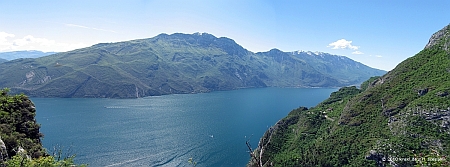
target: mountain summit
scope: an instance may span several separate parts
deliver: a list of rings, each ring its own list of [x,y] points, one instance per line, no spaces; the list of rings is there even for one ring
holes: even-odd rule
[[[449,49],[450,33],[450,28],[447,26],[432,36],[424,49],[414,56],[407,59],[398,65],[391,71],[380,77],[373,77],[362,84],[360,89],[353,87],[345,87],[331,94],[329,98],[311,109],[303,107],[291,111],[287,117],[279,121],[264,134],[259,143],[258,147],[252,154],[252,159],[249,166],[415,166],[450,166],[450,113],[450,53]]]
[[[186,34],[176,33],[171,35],[161,34],[152,38],[113,43],[101,43],[85,48],[34,59],[17,59],[0,64],[0,87],[10,87],[13,94],[23,92],[28,95],[38,97],[90,97],[129,98],[178,93],[191,93],[206,92],[218,90],[229,90],[241,88],[274,86],[283,87],[337,87],[358,84],[372,76],[385,74],[384,71],[373,69],[362,64],[343,57],[328,55],[324,58],[319,56],[308,58],[275,49],[268,52],[252,53],[241,46],[231,39],[223,37],[218,38],[213,35],[205,33]]]

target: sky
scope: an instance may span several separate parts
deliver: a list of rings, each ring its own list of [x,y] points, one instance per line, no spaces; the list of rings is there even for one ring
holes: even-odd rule
[[[91,46],[97,43],[117,42],[137,39],[150,38],[162,33],[171,34],[177,32],[191,34],[197,32],[205,32],[220,37],[229,37],[245,48],[253,52],[264,52],[274,48],[287,52],[301,50],[305,51],[322,52],[345,56],[372,67],[388,71],[393,69],[397,64],[421,51],[427,43],[432,34],[450,23],[450,0],[435,0],[431,1],[417,0],[379,0],[375,1],[363,0],[349,0],[343,1],[331,0],[175,0],[34,0],[0,0],[0,52],[23,50],[38,50],[46,52],[54,51],[61,52]]]

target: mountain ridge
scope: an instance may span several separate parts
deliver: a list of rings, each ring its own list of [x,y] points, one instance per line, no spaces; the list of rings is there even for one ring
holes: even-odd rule
[[[186,34],[176,33],[171,35],[163,34],[151,38],[111,43],[100,43],[93,46],[33,59],[17,59],[0,64],[0,87],[10,87],[13,94],[22,92],[33,97],[91,97],[130,98],[179,93],[196,93],[243,88],[276,86],[277,87],[338,87],[348,85],[358,84],[371,76],[384,74],[385,71],[370,68],[358,69],[352,66],[347,66],[345,76],[337,76],[324,70],[316,69],[317,63],[323,63],[328,61],[317,61],[316,64],[307,62],[289,52],[284,52],[274,48],[270,51],[254,53],[247,50],[230,38],[222,37],[218,38],[213,35],[205,33]],[[329,68],[340,68],[345,66],[335,66]]]

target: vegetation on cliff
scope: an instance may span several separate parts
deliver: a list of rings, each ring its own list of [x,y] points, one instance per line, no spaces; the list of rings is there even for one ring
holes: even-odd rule
[[[4,142],[6,146],[8,155],[12,156],[16,155],[16,150],[20,145],[23,149],[27,150],[31,157],[36,158],[45,155],[45,152],[42,146],[40,139],[43,135],[39,131],[40,125],[36,121],[34,117],[36,111],[34,106],[30,100],[23,94],[19,95],[12,96],[8,95],[8,89],[0,90],[0,132],[1,138]]]
[[[309,109],[303,107],[292,111],[289,115],[267,131],[261,139],[258,148],[252,153],[258,158],[253,158],[248,166],[415,166],[450,166],[450,132],[449,128],[450,118],[450,25],[434,34],[426,48],[414,56],[401,63],[393,70],[381,77],[374,77],[363,83],[360,90],[355,87],[345,87],[331,94],[329,98],[316,106]]]
[[[35,117],[36,111],[34,105],[28,97],[23,94],[13,96],[8,94],[9,89],[1,89],[0,94],[0,166],[16,167],[29,166],[44,166],[49,167],[58,166],[74,166],[73,160],[74,156],[62,156],[62,150],[55,150],[54,155],[49,155],[42,145],[41,140],[42,135],[39,131],[40,125],[36,122]]]

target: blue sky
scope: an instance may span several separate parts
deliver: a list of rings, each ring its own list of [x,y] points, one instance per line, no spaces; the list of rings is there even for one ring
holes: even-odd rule
[[[188,0],[78,0],[74,1],[62,0],[0,0],[0,52],[19,50],[66,51],[91,45],[102,42],[115,42],[153,37],[161,33],[171,34],[177,32],[185,33],[206,32],[219,37],[228,37],[235,40],[239,44],[253,52],[261,52],[276,48],[285,51],[294,51],[298,50],[323,52],[346,56],[375,68],[386,70],[391,70],[400,62],[422,50],[431,35],[450,23],[450,1],[444,0],[429,1],[417,0],[379,0],[375,1],[355,0],[338,1],[304,0]]]

